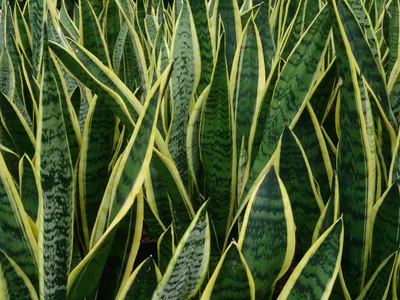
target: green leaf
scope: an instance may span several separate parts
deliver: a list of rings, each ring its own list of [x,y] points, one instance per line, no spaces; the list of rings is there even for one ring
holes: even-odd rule
[[[242,27],[240,17],[240,13],[237,1],[235,0],[218,0],[217,3],[218,7],[216,8],[217,16],[220,16],[224,26],[226,38],[226,54],[227,66],[228,74],[230,74],[234,57],[237,47],[238,42],[242,33],[241,30]],[[213,29],[218,31],[218,25]],[[214,32],[214,37],[219,32]]]
[[[343,80],[340,90],[340,137],[337,158],[337,167],[339,191],[341,201],[340,207],[345,225],[344,251],[342,261],[342,267],[344,278],[348,286],[349,293],[353,297],[359,294],[364,284],[366,270],[368,242],[370,231],[367,217],[371,209],[375,194],[375,177],[373,171],[373,155],[368,138],[367,121],[363,111],[362,97],[359,84],[360,79],[356,73],[356,65],[351,61],[351,53],[346,54],[343,45],[339,39],[335,39],[338,61],[338,71]]]
[[[4,125],[13,141],[16,147],[18,154],[22,156],[26,153],[29,157],[33,157],[35,150],[34,148],[35,138],[31,130],[19,110],[13,102],[7,96],[0,92],[0,114],[4,122]]]
[[[98,285],[97,293],[101,295],[106,299],[118,299],[117,293],[120,285],[125,285],[125,282],[129,279],[129,275],[132,273],[134,262],[141,258],[137,256],[141,241],[143,229],[144,213],[144,209],[143,205],[134,205],[125,216],[118,224],[118,228],[116,228],[112,244],[107,256],[107,261],[103,268],[101,268],[101,279]],[[143,194],[141,191],[137,197],[141,198],[139,203],[143,203]],[[149,292],[151,293],[155,287]]]
[[[342,37],[345,43],[349,45],[362,74],[364,75],[368,83],[371,87],[377,98],[379,100],[377,104],[380,106],[385,117],[393,128],[397,128],[397,123],[395,119],[389,103],[389,98],[387,93],[383,76],[383,69],[379,63],[375,60],[370,46],[366,40],[362,32],[359,24],[348,4],[343,0],[333,0],[334,9]]]
[[[79,32],[74,23],[70,17],[67,10],[65,1],[62,1],[60,11],[60,15],[59,20],[61,24],[65,27],[71,37],[76,41],[79,39]]]
[[[333,167],[331,163],[327,144],[323,136],[320,124],[310,104],[307,105],[293,130],[300,142],[309,161],[311,170],[316,182],[316,187],[324,203],[328,200],[330,193],[330,184],[333,174]]]
[[[254,133],[251,131],[252,123],[258,107],[260,97],[262,96],[266,79],[265,78],[265,71],[263,51],[258,29],[252,16],[243,31],[242,39],[238,42],[238,47],[233,64],[231,75],[230,89],[235,91],[233,97],[233,108],[235,113],[236,129],[236,150],[239,157],[242,140],[244,139],[245,155],[248,161],[250,158],[252,142]]]
[[[343,220],[341,219],[334,224],[312,245],[293,271],[278,298],[279,299],[328,299],[332,290],[334,283],[339,271],[343,247],[344,230],[343,229]]]
[[[131,116],[137,116],[130,99],[135,98],[129,90],[116,75],[105,66],[101,64],[101,62],[89,52],[76,43],[71,41],[71,43],[74,53],[60,45],[50,42],[50,46],[56,55],[75,78],[94,91],[99,94],[106,92],[113,98],[104,97],[105,100],[111,100],[107,104],[110,108],[121,120],[129,129],[133,129],[133,121]]]
[[[19,165],[20,190],[20,196],[25,210],[31,219],[36,223],[38,211],[39,206],[39,202],[38,181],[37,176],[35,173],[34,165],[30,159],[25,154],[21,159]]]
[[[249,201],[243,220],[238,243],[241,251],[248,265],[254,280],[256,295],[256,299],[262,299],[267,293],[273,284],[286,273],[293,258],[295,247],[295,226],[290,202],[285,188],[282,182],[278,177],[273,166],[268,173],[264,177],[255,194]]]
[[[15,78],[14,71],[10,55],[7,48],[3,48],[1,53],[0,56],[0,91],[5,94],[5,95],[11,99],[13,99],[15,90]]]
[[[263,50],[262,51],[264,58],[266,77],[270,71],[272,67],[272,61],[275,55],[275,48],[274,41],[272,37],[271,30],[269,22],[269,7],[267,2],[263,1],[260,5],[259,12],[255,18],[255,22],[258,28]],[[261,2],[259,1],[257,0],[257,2]]]
[[[0,204],[2,209],[0,211],[0,253],[9,257],[17,264],[24,274],[29,278],[36,290],[38,290],[38,273],[36,255],[38,250],[37,243],[34,237],[17,191],[14,185],[12,177],[7,168],[2,154],[0,153],[0,182]]]
[[[225,238],[225,235],[230,222],[229,218],[232,213],[234,201],[231,200],[234,194],[232,189],[233,157],[233,146],[231,124],[232,109],[229,97],[228,90],[227,68],[225,56],[225,38],[223,34],[220,41],[217,59],[212,76],[210,90],[203,109],[202,129],[200,135],[200,143],[201,155],[205,176],[205,198],[209,199],[208,210],[211,216],[219,242],[222,243]]]
[[[400,227],[399,211],[400,207],[398,201],[400,195],[398,183],[396,182],[389,188],[375,204],[372,209],[370,216],[370,219],[373,224],[372,242],[371,249],[371,264],[370,269],[373,273],[385,259],[399,248],[400,243],[400,239],[397,233]]]
[[[80,299],[91,294],[97,287],[110,249],[118,229],[119,224],[124,221],[132,207],[136,203],[137,220],[143,220],[143,197],[136,197],[139,193],[143,184],[146,172],[148,171],[150,161],[153,151],[155,131],[160,103],[160,99],[163,97],[165,89],[170,73],[170,67],[156,83],[147,99],[134,131],[124,152],[116,166],[116,168],[111,177],[102,202],[93,232],[91,245],[93,245],[90,251],[74,270],[70,273],[68,284],[68,299]],[[137,248],[132,254],[133,259],[137,252]],[[162,91],[155,93],[159,87]],[[128,270],[129,274],[132,270]]]
[[[232,242],[225,251],[220,260],[202,295],[202,299],[222,300],[227,299],[233,300],[246,299],[254,299],[254,282],[244,257],[238,248],[236,243]]]
[[[152,163],[157,170],[162,180],[164,186],[167,190],[169,198],[171,202],[173,223],[174,227],[174,233],[179,240],[182,237],[186,229],[189,225],[194,214],[187,192],[182,182],[179,183],[176,179],[176,172],[172,172],[171,167],[175,165],[172,161],[155,149],[155,154],[152,158]]]
[[[285,126],[293,126],[292,124],[296,122],[307,102],[308,94],[312,84],[315,80],[316,73],[327,39],[330,28],[330,17],[329,10],[326,6],[316,18],[298,43],[296,47],[292,52],[283,68],[275,88],[269,112],[264,126],[264,136],[248,180],[246,191],[248,191],[267,163],[270,159],[276,148],[280,137],[284,130]]]
[[[153,292],[157,286],[157,282],[161,279],[161,275],[152,257],[149,257],[140,264],[135,270],[129,278],[125,285],[120,288],[119,296],[121,299],[144,300],[152,299],[151,298]]]
[[[180,241],[170,262],[162,278],[153,294],[152,299],[186,299],[194,296],[201,286],[207,272],[210,253],[210,228],[208,216],[206,209],[206,202],[199,210]]]
[[[16,33],[16,38],[20,47],[21,51],[25,54],[26,57],[32,57],[31,41],[31,37],[29,28],[26,19],[24,18],[19,4],[17,4],[14,9],[14,13],[13,15],[15,20],[16,28],[15,27]]]
[[[95,4],[97,1],[79,0],[80,10],[80,24],[79,28],[80,44],[82,45],[102,62],[104,65],[111,66],[111,63],[109,58],[108,49],[101,30],[99,22],[93,9],[91,3]]]
[[[312,244],[312,240],[313,232],[324,206],[322,200],[317,192],[309,162],[302,146],[296,137],[290,129],[286,127],[282,137],[280,153],[279,171],[279,175],[287,191],[290,201],[297,230],[300,255],[305,254]]]
[[[1,250],[0,251],[0,272],[3,276],[5,280],[6,286],[0,288],[5,290],[0,292],[0,295],[8,294],[8,299],[34,300],[38,299],[35,289],[32,284],[29,280],[26,275],[16,263]]]
[[[40,297],[51,298],[65,298],[66,292],[66,286],[69,270],[69,264],[71,259],[73,239],[73,202],[74,198],[73,181],[73,170],[62,109],[60,95],[54,75],[50,71],[51,63],[46,42],[43,57],[43,68],[39,104],[38,127],[36,145],[36,170],[40,176],[39,202],[40,204],[38,217],[39,239],[39,245],[40,249],[39,258],[40,290]],[[47,41],[47,36],[43,39]]]
[[[43,58],[44,39],[45,23],[46,2],[43,0],[37,0],[33,1],[28,1],[29,19],[32,38],[32,60],[33,76],[38,79]]]
[[[200,49],[201,71],[199,82],[197,89],[199,95],[203,91],[210,82],[213,68],[213,51],[208,18],[207,15],[207,1],[203,0],[189,0],[189,2],[196,31],[198,43]]]
[[[390,255],[381,263],[368,282],[357,299],[384,299],[388,298],[389,291],[391,284],[391,280],[398,256],[398,251]]]
[[[168,264],[173,255],[175,247],[174,241],[174,237],[173,226],[169,226],[166,231],[162,233],[157,242],[158,265],[160,269],[161,273],[165,273],[166,270],[168,266]]]
[[[189,109],[192,98],[198,83],[200,72],[200,66],[198,44],[197,37],[190,8],[186,0],[184,0],[175,28],[172,40],[172,53],[171,58],[174,62],[174,66],[171,77],[172,113],[172,119],[167,139],[169,149],[183,181],[186,187],[188,184],[188,173],[186,151],[185,152],[187,126],[189,117]]]
[[[86,229],[87,238],[89,237],[95,222],[97,214],[107,183],[109,176],[108,168],[111,160],[113,147],[113,139],[115,127],[115,119],[113,115],[103,99],[93,98],[91,102],[88,114],[86,118],[82,144],[80,152],[79,165],[79,199],[81,215],[81,219],[83,223],[84,230]],[[104,97],[110,97],[109,95],[103,94]]]

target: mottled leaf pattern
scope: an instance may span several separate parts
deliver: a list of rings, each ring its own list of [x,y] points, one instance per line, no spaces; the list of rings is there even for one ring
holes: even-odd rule
[[[299,263],[289,278],[278,299],[297,299],[301,298],[314,299],[321,299],[328,298],[331,292],[336,276],[338,275],[343,246],[343,237],[344,233],[343,226],[343,221],[341,218],[325,232],[310,248]]]
[[[254,197],[249,201],[240,234],[239,241],[239,246],[252,274],[254,281],[256,294],[256,298],[263,298],[271,287],[287,270],[294,254],[295,240],[295,228],[292,211],[287,193],[282,182],[278,177],[274,168],[271,168],[262,181]],[[286,248],[286,252],[281,250]]]
[[[205,277],[208,266],[210,246],[210,226],[205,204],[199,210],[178,245],[162,278],[153,294],[152,299],[186,299],[192,297],[196,293]]]
[[[270,108],[265,124],[264,134],[260,149],[254,163],[249,180],[246,187],[250,188],[253,183],[271,157],[276,148],[279,139],[285,127],[291,125],[297,114],[302,111],[305,105],[304,99],[315,77],[315,73],[323,51],[330,28],[330,16],[328,7],[325,7],[319,14],[290,56],[281,73],[275,88]]]
[[[38,217],[39,235],[39,251],[40,297],[59,298],[65,298],[67,281],[72,250],[73,218],[73,191],[72,166],[65,126],[62,115],[61,101],[55,78],[50,69],[50,59],[47,48],[44,52],[44,61],[42,77],[42,89],[39,102],[39,126],[36,148],[37,152],[36,165],[37,171],[40,175],[40,202],[42,206]]]
[[[203,114],[202,127],[200,141],[201,156],[205,175],[205,190],[206,198],[210,198],[208,210],[213,221],[218,239],[222,242],[226,232],[231,208],[232,182],[232,161],[233,157],[231,123],[231,105],[228,95],[227,68],[225,56],[225,41],[223,34],[220,42],[217,60],[212,77],[210,90],[203,109]]]

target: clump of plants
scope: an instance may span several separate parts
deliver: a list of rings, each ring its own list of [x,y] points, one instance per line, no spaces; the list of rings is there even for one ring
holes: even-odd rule
[[[396,299],[399,288],[400,166],[399,150],[400,98],[400,0],[176,0],[167,4],[160,0],[62,0],[58,2],[41,0],[14,1],[1,0],[0,24],[0,299],[392,299]]]

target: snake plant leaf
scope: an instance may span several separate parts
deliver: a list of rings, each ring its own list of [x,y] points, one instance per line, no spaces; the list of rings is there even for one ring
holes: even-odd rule
[[[185,149],[186,139],[186,130],[189,117],[189,109],[192,98],[197,86],[200,75],[200,64],[199,57],[200,55],[195,26],[193,22],[193,18],[189,4],[184,0],[175,28],[172,42],[171,58],[174,62],[174,68],[171,76],[172,116],[171,124],[168,134],[168,148],[176,164],[185,185],[186,187],[188,183],[188,173],[186,153]]]
[[[274,41],[272,37],[271,30],[269,22],[269,7],[267,2],[264,1],[260,3],[260,7],[258,13],[255,18],[255,22],[259,31],[259,33],[262,45],[264,60],[266,74],[264,75],[267,76],[270,71],[272,67],[272,61],[275,54],[275,48]],[[259,2],[261,1],[256,1]]]
[[[4,48],[6,44],[7,34],[7,23],[8,5],[7,1],[2,1],[1,6],[2,13],[0,17],[0,49],[2,49]]]
[[[313,233],[324,206],[323,202],[318,193],[314,184],[314,180],[309,162],[302,146],[297,138],[287,126],[282,136],[280,152],[279,175],[287,191],[290,201],[293,213],[294,220],[298,233],[299,250],[302,255],[311,247]]]
[[[324,72],[320,79],[315,91],[312,96],[309,103],[310,103],[319,123],[322,123],[328,110],[331,104],[332,98],[339,86],[337,77],[338,77],[336,64],[334,59]]]
[[[24,155],[21,159],[19,165],[20,197],[24,207],[24,209],[31,219],[36,223],[37,217],[39,204],[38,179],[35,173],[34,165],[28,156]]]
[[[341,258],[343,249],[344,232],[343,223],[343,219],[339,219],[312,245],[293,271],[278,298],[279,299],[298,299],[302,298],[317,299],[328,299],[332,290],[334,283],[339,271]]]
[[[129,8],[131,5],[129,1],[125,2],[120,0],[115,0],[116,3],[125,20],[128,25],[131,39],[130,38],[132,50],[130,54],[134,57],[135,63],[134,63],[138,71],[140,80],[140,84],[143,90],[146,91],[149,85],[148,71],[148,62],[146,59],[147,52],[142,48],[146,46],[145,43],[142,43],[139,36],[141,33],[139,27],[139,35],[134,26],[135,20],[130,17],[131,11]],[[126,3],[126,9],[123,8]]]
[[[6,47],[1,50],[2,51],[0,55],[0,81],[1,79],[0,87],[0,91],[5,94],[5,95],[11,99],[13,99],[15,91],[15,78],[14,71],[10,55]]]
[[[224,26],[226,38],[226,54],[227,66],[228,74],[230,74],[234,57],[237,47],[238,42],[242,33],[242,27],[240,17],[240,13],[237,1],[235,0],[219,0],[216,2],[217,6],[217,12],[221,17]],[[214,36],[217,36],[218,32],[214,32]],[[217,26],[214,30],[218,30]]]
[[[130,194],[138,192],[132,187],[136,187],[136,182],[143,182],[145,169],[149,167],[153,151],[153,147],[156,131],[153,130],[157,123],[158,113],[160,104],[160,100],[164,95],[165,89],[168,82],[171,69],[170,67],[156,83],[148,94],[148,98],[144,107],[128,144],[121,162],[121,166],[116,176],[116,180],[118,184],[113,192],[113,198],[108,223],[111,224],[114,219],[119,213],[120,209],[129,204]],[[156,91],[160,88],[160,92]]]
[[[381,55],[379,47],[379,42],[373,26],[371,18],[369,16],[364,4],[361,2],[354,0],[347,0],[350,7],[360,26],[371,49],[373,56],[378,63],[381,61]]]
[[[37,259],[35,251],[38,251],[37,244],[30,227],[28,219],[25,214],[20,198],[4,160],[2,152],[0,155],[0,183],[0,200],[2,209],[0,211],[0,253],[9,257],[17,264],[24,274],[29,278],[36,290],[39,288],[38,283]]]
[[[399,73],[397,72],[395,67],[397,67],[400,61],[399,48],[400,40],[399,36],[400,28],[400,19],[399,15],[400,11],[400,5],[399,1],[392,1],[388,11],[391,16],[389,27],[389,54],[387,71],[388,83],[388,90],[390,93],[390,103],[396,120],[400,120],[399,116],[400,106],[399,98],[400,90],[400,82]]]
[[[80,125],[81,131],[82,133],[83,131],[83,124],[81,124],[81,123],[85,121],[86,118],[81,118],[80,110],[83,99],[82,98],[81,90],[79,86],[78,86],[74,88],[70,94],[70,101],[74,109],[75,115],[79,116],[78,117],[78,121]]]
[[[79,30],[80,44],[82,45],[95,56],[105,65],[110,67],[111,65],[107,47],[101,29],[99,22],[93,9],[91,3],[95,4],[97,1],[79,0],[80,10],[80,23]]]
[[[255,114],[257,105],[264,89],[265,80],[265,71],[263,51],[258,29],[252,16],[244,28],[242,38],[238,43],[238,50],[234,58],[231,76],[230,88],[234,87],[233,106],[235,114],[236,130],[236,147],[237,155],[240,156],[241,141],[244,140],[245,150],[248,154],[244,156],[247,156],[251,154],[252,137],[251,130],[252,121]]]
[[[29,126],[26,122],[20,111],[12,101],[4,94],[0,91],[0,114],[4,121],[4,125],[13,140],[16,147],[17,151],[21,156],[25,153],[30,157],[33,157],[35,150],[33,145],[35,144],[35,138]]]
[[[357,300],[366,299],[384,299],[388,298],[389,290],[391,286],[391,279],[393,276],[394,270],[396,263],[398,252],[397,251],[390,255],[381,263],[368,282],[357,299]]]
[[[279,64],[276,59],[274,59],[265,85],[265,90],[262,97],[257,119],[252,122],[256,122],[256,128],[252,148],[252,152],[250,156],[250,159],[246,167],[248,169],[253,166],[255,159],[260,148],[261,143],[263,138],[266,120],[269,112],[275,86],[280,72],[280,68]]]
[[[199,210],[177,246],[175,251],[163,276],[152,296],[152,299],[186,299],[194,296],[201,286],[207,272],[210,253],[210,227],[208,215],[206,209],[207,201]]]
[[[230,221],[229,219],[232,212],[234,201],[231,200],[235,192],[232,187],[233,181],[233,147],[231,117],[232,106],[228,92],[227,64],[225,56],[225,38],[223,33],[221,38],[217,58],[212,76],[210,90],[203,109],[202,129],[200,135],[200,143],[201,155],[205,176],[205,198],[209,200],[208,210],[214,225],[219,242],[223,242]]]
[[[251,171],[246,190],[248,191],[269,160],[277,147],[278,141],[286,126],[290,125],[297,120],[306,104],[307,95],[315,78],[316,71],[327,40],[328,34],[330,30],[330,15],[328,7],[325,6],[320,12],[303,36],[289,57],[288,60],[283,68],[275,88],[269,112],[265,124],[262,142]]]
[[[325,140],[319,123],[311,105],[307,103],[307,105],[295,126],[293,130],[306,153],[312,173],[317,183],[316,187],[324,203],[326,202],[330,194],[330,182],[333,175],[333,167],[330,160],[327,145]]]
[[[336,16],[344,43],[349,45],[359,67],[361,72],[365,77],[379,101],[377,104],[381,106],[385,116],[393,128],[397,128],[397,123],[394,118],[393,112],[389,103],[389,98],[387,93],[383,76],[383,71],[381,65],[375,60],[370,47],[365,38],[362,32],[359,24],[347,2],[344,0],[336,0],[332,2],[333,4],[333,10]]]
[[[199,139],[201,127],[201,113],[205,103],[208,97],[210,89],[210,85],[208,85],[203,91],[197,100],[195,105],[191,111],[187,129],[186,146],[187,158],[189,171],[192,178],[196,187],[200,191],[204,191],[204,172],[201,160],[200,153],[200,148]]]
[[[373,224],[373,230],[371,252],[371,264],[370,268],[373,273],[378,268],[382,261],[399,248],[400,241],[397,232],[400,225],[399,218],[399,207],[398,200],[400,196],[398,184],[396,182],[391,186],[375,204],[372,209],[370,217]]]
[[[60,22],[68,32],[69,36],[73,38],[76,42],[79,38],[79,31],[77,27],[75,25],[68,13],[66,6],[66,1],[62,1],[60,9],[60,18],[59,20]]]
[[[304,14],[303,27],[303,31],[305,31],[312,22],[318,13],[321,6],[322,1],[318,1],[318,6],[317,3],[311,0],[305,0],[304,7]]]
[[[35,300],[39,299],[36,292],[34,287],[25,274],[17,264],[0,249],[0,272],[2,272],[5,280],[5,287],[1,287],[0,289],[5,289],[0,292],[0,296],[3,293],[8,294],[8,299]]]
[[[143,230],[144,207],[141,205],[134,205],[125,216],[118,224],[112,244],[107,256],[107,261],[102,272],[101,278],[97,292],[107,299],[118,299],[118,290],[120,285],[125,285],[125,284],[133,270],[133,265],[137,257]],[[140,203],[143,203],[143,194],[141,191],[138,196]]]
[[[22,103],[18,106],[22,114],[23,112],[25,118],[26,116],[26,120],[32,129],[32,125],[31,121],[27,115],[24,108],[22,104],[23,96],[23,91],[22,84],[20,60],[21,54],[18,48],[18,45],[14,35],[9,34],[7,42],[7,49],[9,53],[12,65],[14,79],[15,81],[15,88],[13,98],[17,104]]]
[[[263,179],[254,196],[249,201],[243,220],[238,243],[240,249],[247,263],[253,277],[255,288],[255,293],[256,299],[262,299],[267,293],[275,282],[286,273],[294,256],[295,244],[295,226],[291,207],[288,195],[282,182],[277,175],[274,167],[272,167]]]
[[[288,56],[300,38],[303,32],[303,27],[304,23],[303,23],[307,2],[304,0],[299,1],[295,0],[297,1],[292,1],[288,2],[289,9],[286,18],[287,24],[290,20],[290,26],[288,23],[286,26],[286,30],[285,34],[280,41],[281,47],[285,47],[282,53],[282,57],[286,60]]]
[[[154,42],[156,37],[158,24],[157,24],[155,20],[155,16],[151,15],[147,15],[145,18],[145,30],[147,37],[148,41],[152,48],[154,47]]]
[[[82,299],[91,295],[95,291],[99,284],[108,255],[113,243],[119,223],[124,221],[130,218],[130,210],[136,207],[137,217],[140,220],[143,215],[143,198],[138,196],[133,204],[124,214],[120,214],[115,221],[102,236],[95,246],[94,246],[84,258],[72,271],[68,279],[68,289],[67,300],[71,299],[75,300]]]
[[[400,134],[398,134],[396,144],[393,153],[392,161],[390,166],[388,183],[391,184],[395,182],[399,179],[400,179],[400,154]]]
[[[131,209],[144,181],[145,170],[149,167],[150,160],[153,150],[155,131],[160,103],[160,100],[164,94],[166,84],[168,84],[170,69],[166,71],[163,77],[158,80],[153,89],[149,94],[136,126],[122,157],[114,174],[111,178],[114,181],[108,193],[106,191],[103,201],[110,202],[105,205],[108,216],[107,220],[103,218],[96,221],[96,223],[101,221],[102,225],[96,224],[100,231],[105,230],[104,234],[97,240],[93,243],[93,247],[77,267],[70,273],[68,284],[68,299],[80,299],[91,294],[99,283],[101,274],[118,228],[119,223],[124,222],[124,218],[130,217],[128,213]],[[144,206],[142,197],[138,197],[136,201],[137,220],[143,220],[143,210]],[[161,93],[156,93],[156,88],[161,88]],[[154,94],[159,95],[158,99],[154,99]],[[103,210],[100,206],[99,213]],[[107,194],[111,192],[111,196]],[[86,287],[84,290],[82,286]]]
[[[165,273],[166,270],[175,250],[174,235],[173,226],[169,226],[160,236],[157,242],[157,252],[158,262],[157,264],[161,272],[161,273]]]
[[[163,174],[159,173],[153,162],[150,166],[150,171],[147,177],[145,182],[146,196],[146,200],[151,210],[153,215],[156,217],[157,221],[164,231],[166,230],[166,225],[171,224],[172,220],[172,215],[170,205],[170,201],[168,192],[168,188],[166,187],[162,178]]]
[[[172,211],[172,216],[174,228],[174,233],[179,240],[183,235],[186,229],[189,225],[194,215],[193,208],[191,205],[187,192],[182,182],[176,182],[176,174],[177,170],[173,171],[171,169],[173,162],[157,150],[154,150],[155,154],[152,158],[152,163],[157,170],[160,175],[162,182],[164,186],[167,190],[171,203]]]
[[[23,16],[20,6],[20,4],[16,4],[14,8],[14,22],[16,25],[15,29],[16,33],[16,41],[17,39],[19,46],[20,44],[20,50],[24,53],[26,57],[32,57],[31,37],[29,28],[27,22]]]
[[[140,98],[142,92],[147,91],[143,87],[145,86],[143,76],[139,78],[138,73],[140,76],[141,72],[135,54],[136,49],[135,44],[129,37],[124,44],[124,83],[133,91],[139,89],[135,94]],[[141,79],[142,83],[138,80]],[[129,30],[129,25],[128,28]]]
[[[338,48],[342,45],[339,40],[334,40],[337,45],[339,74],[344,79],[340,91],[340,138],[337,156],[337,168],[340,199],[340,207],[346,226],[345,230],[344,251],[342,261],[343,276],[348,286],[349,293],[353,297],[360,293],[365,281],[367,257],[367,241],[370,231],[367,217],[372,207],[375,183],[373,176],[372,154],[368,140],[367,127],[363,111],[359,85],[354,63],[349,62],[343,48]]]
[[[79,161],[79,198],[81,217],[83,224],[83,228],[89,236],[94,225],[99,207],[108,181],[108,167],[112,156],[114,128],[115,120],[110,110],[102,99],[94,98],[91,102],[87,118],[86,119]],[[109,97],[107,94],[103,96]]]
[[[334,173],[332,181],[331,196],[326,204],[324,209],[316,226],[313,236],[313,240],[315,240],[333,224],[339,219],[340,204],[339,197],[339,190],[337,174]]]
[[[73,171],[64,120],[62,113],[61,101],[55,78],[50,69],[51,65],[48,49],[44,49],[43,54],[43,68],[41,84],[42,88],[39,101],[38,129],[36,143],[36,170],[40,177],[38,227],[39,231],[39,249],[40,297],[59,298],[64,298],[66,294],[66,286],[69,270],[69,264],[71,257],[73,241],[72,237],[73,231]]]
[[[0,150],[3,154],[6,165],[9,169],[12,177],[16,179],[17,177],[18,179],[18,164],[20,157],[16,152],[17,151],[14,142],[10,136],[6,128],[4,127],[3,122],[0,121]]]
[[[70,71],[72,75],[88,87],[98,93],[103,93],[105,91],[112,96],[113,101],[107,103],[112,111],[115,113],[128,128],[133,129],[133,121],[131,117],[131,113],[135,113],[128,96],[129,92],[127,92],[128,88],[114,75],[92,55],[75,43],[75,53],[77,54],[82,53],[82,57],[78,58],[69,50],[57,44],[50,42],[50,46],[57,56],[62,62],[65,67]],[[105,101],[111,98],[104,97]]]
[[[38,0],[36,1],[29,1],[28,4],[29,20],[32,39],[32,60],[33,76],[38,79],[43,58],[44,37],[45,23],[46,1],[42,0]]]
[[[147,300],[151,298],[153,292],[157,286],[157,282],[161,279],[161,275],[152,257],[149,257],[140,264],[135,270],[129,278],[129,279],[124,286],[122,286],[118,294],[121,299],[142,300]]]
[[[105,39],[107,42],[108,52],[109,54],[113,53],[115,47],[118,34],[123,26],[120,21],[119,10],[118,6],[114,0],[110,0],[105,2],[104,12],[105,20],[103,26],[103,32]]]
[[[129,27],[128,27],[127,23],[124,23],[115,41],[115,46],[113,52],[113,60],[112,65],[113,63],[113,69],[115,70],[116,74],[118,74],[121,68],[122,58],[124,53],[124,49],[126,41],[128,34]]]
[[[198,43],[200,49],[201,71],[199,82],[197,89],[199,95],[203,91],[210,82],[213,68],[213,51],[208,18],[207,13],[207,1],[201,0],[189,0],[191,10],[196,31]]]
[[[234,300],[239,299],[254,299],[255,292],[254,287],[254,283],[250,272],[244,257],[238,248],[236,243],[232,242],[225,251],[220,260],[202,295],[202,299],[210,299],[214,300],[223,299],[229,299]]]
[[[60,95],[62,111],[67,134],[68,144],[70,152],[71,161],[74,166],[78,158],[81,141],[81,135],[79,123],[78,119],[74,111],[72,104],[69,100],[69,96],[67,88],[66,77],[62,75],[64,75],[65,70],[63,70],[58,62],[54,57],[51,61],[51,65],[52,73],[56,81],[58,91]]]
[[[80,9],[78,3],[73,3],[75,4],[72,4],[74,8],[73,11],[72,20],[73,20],[76,27],[79,28],[80,20],[79,21],[80,17],[79,10]]]

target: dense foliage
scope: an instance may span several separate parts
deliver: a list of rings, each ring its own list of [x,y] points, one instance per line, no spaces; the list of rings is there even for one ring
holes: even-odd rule
[[[0,24],[0,299],[329,299],[396,299],[399,291],[400,165],[399,147],[400,141],[400,0],[174,0],[86,0],[72,1],[30,0],[24,1],[1,0]]]

